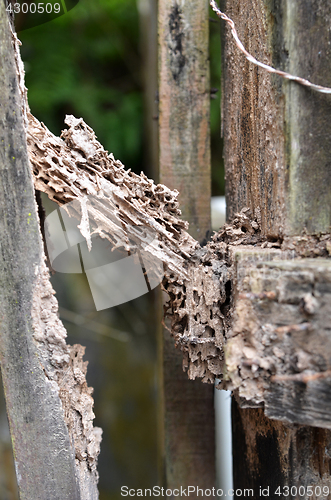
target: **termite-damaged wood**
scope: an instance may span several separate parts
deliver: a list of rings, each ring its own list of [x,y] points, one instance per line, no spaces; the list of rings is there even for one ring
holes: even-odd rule
[[[158,245],[147,250],[165,264],[164,288],[170,297],[166,310],[171,319],[173,337],[184,354],[184,365],[190,378],[200,377],[205,382],[213,382],[217,378],[223,379],[221,387],[237,388],[239,400],[250,406],[263,405],[268,416],[290,422],[330,427],[328,415],[318,399],[330,395],[329,346],[327,320],[330,314],[329,260],[318,264],[300,259],[304,254],[327,257],[331,249],[330,234],[288,236],[295,231],[297,219],[293,218],[284,196],[284,163],[278,164],[285,154],[282,140],[268,148],[264,158],[261,145],[282,129],[279,119],[276,123],[268,115],[263,139],[258,138],[258,129],[254,129],[259,148],[259,154],[249,143],[247,130],[255,125],[254,114],[259,109],[259,98],[252,100],[250,93],[258,76],[257,71],[244,86],[244,118],[240,123],[243,134],[243,175],[231,185],[236,196],[230,208],[234,221],[222,229],[205,247],[201,247],[187,232],[187,224],[181,220],[176,192],[125,170],[121,163],[108,154],[97,141],[93,132],[81,119],[67,118],[68,129],[58,139],[31,116],[26,115],[29,120],[28,145],[36,186],[61,205],[77,199],[76,209],[71,214],[81,219],[82,233],[90,243],[93,231],[108,239],[118,247],[126,248],[132,227],[150,227],[158,236]],[[68,434],[76,453],[76,473],[81,483],[91,480],[90,498],[94,498],[96,473],[94,467],[98,449],[99,432],[92,429],[91,398],[85,380],[80,348],[66,349],[63,343],[64,334],[57,322],[56,306],[47,287],[43,285],[41,295],[37,295],[33,329],[44,371],[50,381],[56,383],[65,413]],[[306,474],[300,456],[303,448],[324,447],[329,454],[330,442],[329,431],[297,429],[291,435],[282,423],[271,424],[258,409],[252,410],[243,422],[246,464],[259,475],[264,469],[264,460],[272,445],[277,452],[274,464],[278,467],[280,484],[297,484],[304,473],[309,481],[324,485],[324,473],[330,466],[324,455],[310,457],[306,464],[313,473]],[[274,104],[279,96],[270,83],[265,81],[268,91],[261,98],[265,110],[269,110],[269,101]],[[179,78],[184,60],[182,52],[175,50],[177,69],[172,78]],[[254,263],[247,261],[245,251],[240,246],[251,245],[247,251],[254,254]],[[100,201],[100,206],[88,206],[88,195]],[[51,314],[40,300],[45,298],[51,306]],[[253,281],[245,279],[250,269],[255,273]],[[255,447],[261,451],[258,465],[254,453]],[[45,325],[50,317],[55,326],[49,330]],[[76,434],[76,413],[82,436]],[[282,213],[285,206],[287,217],[284,230]],[[68,368],[70,383],[63,375],[63,368]],[[235,213],[247,203],[252,207],[252,214],[247,208]],[[273,257],[265,262],[266,248]],[[240,409],[237,416],[237,423],[245,410]],[[292,200],[296,184],[292,178]],[[72,389],[79,396],[68,395]],[[311,222],[308,229],[312,231],[315,226]],[[38,278],[43,279],[41,266]],[[279,444],[285,438],[284,449]],[[320,305],[326,316],[319,313]],[[315,336],[318,344],[311,344]],[[244,186],[241,195],[238,186]]]
[[[0,2],[0,88],[1,98],[0,117],[1,155],[0,168],[0,245],[1,249],[0,268],[0,313],[1,317],[0,340],[0,352],[1,370],[13,447],[20,498],[81,500],[98,499],[96,463],[101,435],[100,429],[93,429],[93,402],[85,378],[85,367],[77,346],[70,348],[65,342],[66,332],[58,317],[58,305],[53,292],[45,263],[36,202],[26,143],[25,119],[27,106],[24,97],[25,89],[20,73],[22,65],[18,52],[14,52],[12,44],[17,48],[17,38],[11,34],[4,2]],[[71,401],[66,405],[66,397]]]
[[[177,198],[178,193],[161,184],[156,185],[142,173],[140,176],[124,169],[123,165],[110,154],[103,150],[94,133],[82,120],[69,116],[65,119],[70,128],[64,131],[61,138],[57,138],[33,117],[29,115],[28,147],[36,188],[46,193],[53,200],[62,205],[75,200],[80,201],[72,215],[83,219],[83,212],[79,204],[83,203],[87,210],[91,227],[85,223],[80,226],[84,231],[84,236],[89,239],[93,232],[109,240],[117,247],[126,248],[133,226],[150,227],[158,237],[158,246],[149,245],[146,250],[165,264],[165,278],[163,286],[171,299],[165,310],[171,319],[172,331],[176,342],[185,353],[184,367],[188,369],[190,379],[200,377],[205,382],[214,382],[215,377],[222,377],[223,344],[226,327],[226,320],[230,298],[231,278],[228,256],[228,242],[241,243],[256,243],[260,237],[258,233],[259,224],[244,211],[204,248],[186,232],[187,223],[181,220]],[[100,206],[89,204],[89,198],[86,194],[100,200]],[[120,224],[114,223],[115,218]]]
[[[1,369],[14,452],[19,493],[22,498],[96,500],[98,496],[97,458],[100,450],[101,429],[93,427],[93,408],[92,389],[87,386],[85,376],[87,363],[82,360],[84,349],[80,346],[68,346],[65,341],[66,332],[59,318],[58,307],[45,262],[40,225],[26,143],[26,132],[28,107],[24,82],[24,71],[18,48],[18,39],[10,30],[4,4],[0,4],[0,65],[1,117],[0,124],[2,144],[1,152],[1,195],[0,200],[1,222],[1,253],[0,266],[1,288],[1,342],[0,349]]]
[[[85,348],[79,345],[69,346],[65,340],[67,334],[59,317],[58,306],[54,291],[50,282],[48,269],[43,262],[34,282],[33,306],[31,311],[33,330],[33,339],[36,345],[40,364],[45,375],[57,391],[61,402],[64,421],[66,425],[75,460],[75,473],[80,491],[80,499],[98,498],[97,484],[98,480],[97,465],[97,459],[100,449],[102,430],[93,426],[94,415],[93,410],[93,389],[87,386],[86,378],[87,362],[82,362]],[[42,254],[42,259],[46,258]]]
[[[268,498],[330,498],[331,486],[330,470],[331,466],[331,430],[314,427],[306,427],[298,425],[286,425],[282,422],[268,419],[264,414],[262,409],[241,409],[234,400],[232,407],[232,420],[234,424],[233,435],[234,487],[242,491],[252,489],[254,494],[249,495],[256,499],[264,496]]]
[[[128,235],[132,233],[132,227],[147,227],[154,231],[158,238],[158,246],[149,245],[146,250],[165,264],[165,289],[178,301],[178,323],[185,324],[184,329],[180,326],[174,328],[176,340],[193,355],[190,361],[190,374],[193,379],[199,375],[206,382],[211,382],[221,373],[218,359],[221,355],[222,345],[222,315],[217,304],[225,300],[225,284],[221,275],[222,264],[217,263],[218,274],[213,275],[211,264],[202,265],[203,261],[211,260],[212,250],[206,253],[194,239],[186,231],[187,223],[181,220],[177,197],[179,192],[173,191],[163,185],[156,185],[143,174],[138,175],[124,169],[120,161],[116,160],[104,150],[91,129],[80,119],[67,117],[68,130],[64,131],[61,138],[56,137],[30,115],[29,120],[28,145],[35,181],[36,188],[46,193],[52,199],[62,206],[73,200],[84,201],[84,195],[89,195],[100,201],[100,208],[89,203],[89,198],[85,196],[91,229],[87,226],[85,234],[88,239],[92,231],[109,240],[117,247],[127,248],[128,242]],[[204,349],[199,352],[195,349],[196,339],[200,339],[200,344],[209,343],[214,354],[206,358]],[[186,306],[186,291],[179,300],[180,288],[188,290],[188,306]],[[212,315],[211,326],[202,323],[199,318],[209,319]],[[78,206],[76,216],[83,217]],[[195,295],[200,295],[201,299],[192,298],[196,287]],[[216,340],[215,334],[216,328],[219,333]],[[210,358],[217,358],[210,364]],[[115,218],[120,224],[114,224]],[[192,287],[192,276],[195,283]]]
[[[329,369],[329,295],[315,296],[314,287],[320,278],[308,263],[298,262],[294,265],[290,268],[268,261],[260,268],[246,261],[247,273],[254,268],[252,279],[239,278],[241,288],[234,299],[237,307],[232,328],[233,337],[228,340],[225,357],[233,360],[229,368],[244,394],[256,404],[263,405],[268,415],[284,420],[285,424],[266,418],[261,408],[243,408],[233,405],[234,488],[252,486],[257,494],[259,486],[280,486],[281,499],[286,497],[286,485],[291,497],[310,498],[307,487],[312,485],[311,496],[331,497],[321,489],[325,485],[330,488],[330,433],[328,429],[294,426],[288,422],[299,422],[309,425],[329,427],[328,416],[321,405],[328,406]],[[227,185],[227,209],[230,217],[244,206],[261,209],[261,233],[276,241],[283,238],[281,250],[295,250],[295,256],[316,257],[329,257],[330,223],[330,98],[292,82],[287,82],[249,63],[235,45],[227,26],[224,31],[223,101],[224,155]],[[330,2],[323,0],[308,2],[304,0],[222,0],[223,10],[233,19],[240,38],[250,53],[263,62],[320,84],[330,86]],[[316,302],[324,302],[325,318],[314,312]],[[326,340],[325,350],[321,357],[321,337]],[[276,490],[272,489],[268,496],[276,499]],[[324,268],[327,277],[329,266],[328,261]],[[279,270],[279,281],[274,277]],[[254,381],[256,394],[252,393]]]
[[[81,121],[67,116],[68,130],[64,131],[61,138],[56,138],[34,118],[30,116],[28,142],[36,187],[61,204],[74,199],[83,200],[82,195],[94,195],[103,201],[102,214],[109,213],[109,217],[100,217],[95,207],[88,207],[92,229],[119,246],[125,247],[131,225],[150,226],[159,236],[159,248],[149,248],[165,263],[165,277],[163,286],[170,299],[166,307],[166,314],[170,316],[172,336],[184,355],[183,365],[191,379],[200,378],[205,382],[213,383],[216,378],[223,379],[222,386],[239,390],[239,395],[247,406],[265,405],[266,413],[274,418],[324,427],[331,427],[325,404],[315,404],[314,388],[324,394],[329,390],[329,349],[328,332],[331,315],[330,296],[331,290],[330,263],[328,259],[303,259],[304,255],[328,257],[330,250],[330,235],[294,237],[272,242],[261,236],[259,210],[253,218],[248,209],[244,209],[234,220],[219,231],[206,246],[202,247],[186,232],[186,223],[181,221],[176,192],[145,178],[126,171],[122,164],[102,149],[90,128]],[[114,215],[121,223],[121,230],[112,223]],[[326,374],[315,379],[313,374]]]
[[[221,305],[229,301],[230,277],[228,273],[227,246],[221,237],[205,247],[201,247],[186,231],[187,223],[181,220],[176,191],[172,191],[164,185],[156,185],[142,173],[140,176],[124,169],[122,163],[104,151],[93,132],[82,120],[69,117],[65,119],[70,128],[64,131],[61,138],[57,138],[33,117],[29,115],[28,145],[36,188],[46,193],[53,200],[62,206],[74,200],[83,201],[85,195],[94,196],[102,202],[100,210],[86,200],[91,229],[87,228],[85,234],[88,239],[93,230],[119,247],[126,248],[133,226],[149,227],[158,235],[158,246],[146,248],[165,264],[165,276],[164,287],[171,299],[166,311],[172,318],[172,331],[176,341],[188,355],[185,355],[185,365],[188,369],[190,378],[200,377],[206,382],[213,382],[216,376],[221,376],[222,347],[225,316],[221,310]],[[259,226],[256,221],[251,222],[249,217],[243,213],[232,226],[226,227],[223,231],[229,241],[246,242],[258,241],[258,236],[254,236]],[[83,217],[79,206],[74,216]],[[121,223],[114,225],[114,218]]]
[[[297,259],[291,252],[274,249],[239,248],[234,251],[232,260],[236,263],[233,323],[227,334],[227,344],[225,350],[227,376],[230,381],[229,386],[238,390],[239,397],[245,401],[246,406],[264,405],[266,416],[286,421],[331,428],[330,416],[330,396],[331,386],[330,355],[331,347],[330,332],[331,310],[331,261],[327,259]]]

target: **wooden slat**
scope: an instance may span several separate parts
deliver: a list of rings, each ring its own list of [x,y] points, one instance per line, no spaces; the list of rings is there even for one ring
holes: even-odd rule
[[[210,152],[209,119],[208,13],[208,4],[199,0],[188,2],[172,2],[161,0],[159,6],[159,119],[160,181],[173,189],[178,189],[183,218],[190,223],[189,233],[202,243],[210,229]],[[199,381],[189,381],[182,370],[182,356],[180,352],[176,352],[168,331],[164,331],[163,360],[165,433],[165,475],[166,485],[171,488],[180,485],[198,485],[202,488],[211,488],[215,482],[215,460],[213,387],[204,385]]]
[[[331,208],[330,158],[331,152],[330,97],[318,94],[295,83],[281,80],[279,76],[272,76],[248,62],[235,46],[229,29],[225,27],[224,46],[224,89],[223,100],[227,209],[229,218],[246,205],[257,213],[261,213],[262,233],[267,236],[277,238],[287,235],[299,235],[304,231],[312,234],[321,231],[329,232]],[[309,427],[291,427],[265,417],[262,409],[242,409],[234,401],[233,414],[234,488],[254,488],[255,498],[260,498],[259,487],[270,488],[269,498],[277,498],[274,488],[281,487],[281,499],[287,496],[282,486],[306,487],[301,498],[309,498],[307,486],[330,486],[330,461],[329,454],[331,435],[329,430]],[[331,4],[326,0],[310,3],[303,0],[283,0],[279,2],[265,2],[261,0],[224,0],[221,8],[234,20],[240,38],[248,51],[261,61],[326,86],[331,86],[330,64],[331,58],[329,30],[331,19]],[[283,418],[287,411],[295,410],[295,398],[301,398],[300,391],[286,391],[285,386],[278,395],[284,402]],[[275,393],[269,399],[270,415],[280,417],[279,402]],[[298,403],[304,413],[304,400]],[[318,491],[312,498],[319,497]]]
[[[0,314],[1,321],[0,334],[0,362],[15,459],[17,478],[21,500],[73,500],[81,498],[75,476],[75,458],[71,446],[58,391],[44,373],[32,335],[32,308],[35,279],[42,260],[41,240],[38,223],[32,178],[30,171],[21,108],[21,100],[18,90],[15,64],[10,32],[4,2],[0,2],[0,135],[1,139],[0,156]]]
[[[210,106],[208,52],[208,21],[209,17],[208,4],[199,0],[188,2],[171,2],[160,0],[159,5],[159,111],[160,182],[173,189],[178,189],[180,193],[179,199],[184,219],[190,222],[190,234],[201,242],[210,230],[210,195],[211,197],[209,110]]]
[[[331,220],[330,164],[331,148],[330,96],[321,94],[273,75],[247,61],[244,56],[235,45],[230,30],[225,28],[223,113],[226,174],[227,210],[230,218],[244,206],[261,210],[263,234],[277,237],[286,234],[298,234],[305,228],[311,234],[321,231],[329,231]],[[303,0],[283,0],[279,2],[264,2],[260,0],[228,1],[222,1],[224,11],[234,20],[240,38],[248,51],[261,61],[324,86],[331,86],[329,31],[331,20],[331,4],[326,0],[319,0],[311,4]]]

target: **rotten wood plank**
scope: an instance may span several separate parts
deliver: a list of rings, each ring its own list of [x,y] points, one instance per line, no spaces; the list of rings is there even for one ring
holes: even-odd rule
[[[231,327],[227,333],[227,343],[225,348],[226,369],[231,388],[237,390],[242,407],[264,406],[266,415],[285,422],[331,428],[330,412],[331,374],[330,366],[331,352],[330,330],[331,314],[331,259],[302,259],[294,258],[291,252],[278,249],[264,249],[253,247],[230,249],[233,253],[232,261],[236,263],[233,278],[235,293],[233,299],[233,319]]]
[[[262,234],[272,241],[281,241],[292,236],[297,240],[303,237],[302,231],[312,235],[321,232],[330,233],[330,158],[330,99],[292,82],[287,82],[250,64],[235,46],[227,27],[224,38],[224,82],[223,105],[227,207],[229,219],[246,205],[260,218]],[[304,487],[302,498],[309,498],[307,486],[329,488],[325,496],[330,499],[330,434],[330,430],[303,426],[290,426],[271,420],[258,408],[239,408],[235,402],[233,407],[234,455],[234,488],[253,487],[257,494],[261,485],[266,488],[281,486],[281,498],[286,494],[282,487]],[[329,68],[331,59],[330,42],[330,3],[325,0],[310,3],[304,0],[274,2],[266,0],[224,1],[221,7],[234,21],[243,45],[260,61],[326,86],[331,84]],[[306,397],[313,404],[313,397],[309,390],[310,386],[322,391],[320,395],[327,396],[323,388],[327,379],[320,381],[307,378],[305,382],[292,380],[280,381],[270,391],[265,402],[266,411],[274,417],[318,425],[326,424],[321,401],[317,416],[305,405]],[[246,353],[253,352],[262,340],[258,334],[257,321],[266,311],[262,324],[266,327],[273,316],[270,307],[278,308],[279,330],[289,326],[288,319],[301,328],[304,313],[298,305],[261,297],[255,297],[252,324],[245,329],[250,341]],[[314,335],[294,328],[293,332],[283,330],[283,349],[273,353],[289,363],[287,376],[294,375],[296,363],[303,361],[291,357],[294,339],[301,345],[304,339],[314,351]],[[242,372],[251,373],[255,370],[253,359],[247,360]],[[300,293],[300,281],[294,286],[284,286],[285,293],[295,290]],[[309,254],[309,240],[301,243],[303,256],[305,243]],[[275,491],[270,491],[270,497],[275,497]],[[322,255],[317,247],[315,255]],[[324,334],[329,337],[324,323]],[[325,366],[318,371],[328,370]],[[246,326],[250,319],[246,316]]]
[[[76,346],[72,351],[65,343],[66,332],[58,318],[57,305],[46,268],[34,190],[27,149],[23,110],[25,105],[21,87],[20,60],[16,58],[17,39],[11,33],[4,2],[0,2],[0,134],[1,140],[0,157],[0,245],[1,249],[0,268],[0,314],[1,318],[0,339],[0,354],[1,370],[14,453],[17,480],[21,499],[77,500],[98,499],[96,463],[100,441],[100,432],[92,426],[93,414],[92,409],[93,401],[85,380],[86,367],[82,360],[81,346]],[[85,395],[86,408],[79,406]],[[80,381],[76,380],[74,370],[81,375]],[[83,427],[82,414],[85,418]]]
[[[227,377],[223,383],[239,389],[250,405],[260,404],[267,399],[265,395],[274,375],[293,374],[292,365],[270,357],[274,348],[279,352],[290,347],[281,343],[288,338],[282,326],[298,325],[298,333],[302,333],[309,315],[310,333],[315,330],[318,343],[310,345],[311,354],[317,359],[322,353],[320,346],[327,334],[329,299],[326,287],[320,289],[320,279],[327,280],[329,261],[325,259],[302,259],[301,255],[327,255],[330,248],[330,234],[317,238],[305,235],[291,239],[287,238],[282,244],[261,239],[258,221],[251,219],[247,210],[238,215],[231,225],[227,225],[203,248],[185,232],[185,223],[178,218],[177,193],[161,185],[157,186],[143,175],[139,176],[125,171],[122,165],[107,154],[96,140],[93,131],[80,119],[66,118],[70,128],[62,133],[63,139],[56,138],[31,116],[28,142],[37,186],[62,205],[67,200],[76,200],[76,211],[72,214],[81,219],[80,203],[84,205],[90,219],[91,229],[119,245],[125,247],[134,225],[150,227],[158,237],[158,246],[149,248],[151,255],[163,261],[166,266],[163,286],[170,298],[167,309],[171,319],[172,334],[184,354],[184,366],[188,371],[189,378],[202,378],[204,382],[213,382],[215,377],[222,378],[225,367]],[[325,369],[322,362],[302,365],[304,353],[297,351],[298,363],[296,374],[306,375],[307,370],[320,377]],[[321,315],[312,311],[316,302],[321,308]],[[276,262],[277,257],[292,260]],[[305,276],[311,281],[306,284],[302,281]],[[223,349],[227,357],[224,366]],[[281,338],[273,343],[273,336]],[[268,341],[268,350],[262,343]],[[255,246],[244,247],[245,243]],[[250,352],[251,359],[246,359]]]
[[[138,0],[138,6],[140,21],[140,40],[142,63],[143,88],[144,92],[144,137],[145,149],[144,154],[146,161],[144,170],[147,175],[158,180],[159,174],[158,127],[158,104],[159,100],[158,91],[158,24],[157,20],[158,0]]]
[[[0,10],[0,51],[1,67],[0,71],[1,107],[1,195],[0,202],[1,218],[1,261],[0,265],[1,287],[1,347],[0,354],[2,375],[5,392],[7,410],[13,440],[17,479],[21,497],[26,499],[41,498],[79,499],[79,490],[75,480],[74,457],[64,419],[60,400],[56,389],[44,374],[32,336],[32,317],[33,299],[36,277],[35,272],[39,270],[42,261],[41,246],[33,187],[26,147],[25,133],[20,108],[21,99],[18,91],[14,57],[5,5],[1,1]]]

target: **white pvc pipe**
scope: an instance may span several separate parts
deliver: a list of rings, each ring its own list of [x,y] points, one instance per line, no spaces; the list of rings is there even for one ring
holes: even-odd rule
[[[215,388],[215,423],[216,445],[216,480],[217,488],[223,490],[223,496],[218,498],[223,498],[228,495],[228,491],[233,488],[232,455],[232,437],[231,414],[231,392],[229,391],[219,390]]]

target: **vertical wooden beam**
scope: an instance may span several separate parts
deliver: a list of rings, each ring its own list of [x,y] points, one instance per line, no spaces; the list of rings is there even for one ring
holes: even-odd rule
[[[210,160],[209,107],[210,103],[208,53],[208,26],[209,14],[207,1],[193,0],[189,2],[177,1],[159,0],[159,125],[160,181],[171,188],[179,189],[182,215],[190,224],[189,232],[202,243],[210,229]],[[164,370],[165,454],[165,468],[166,484],[169,488],[184,485],[197,485],[202,488],[212,488],[215,482],[215,452],[214,427],[213,387],[187,380],[187,375],[182,372],[182,355],[176,352],[168,332],[164,332],[163,361]]]
[[[140,36],[141,52],[143,68],[142,68],[144,92],[144,111],[145,155],[147,167],[147,175],[150,175],[155,181],[159,181],[159,155],[158,142],[159,138],[158,115],[158,103],[159,99],[158,92],[158,0],[138,0],[138,4],[140,19]],[[157,432],[158,480],[160,485],[165,484],[164,469],[164,451],[165,447],[164,438],[163,371],[163,329],[162,322],[163,316],[162,293],[159,288],[154,291],[153,299],[155,306],[155,323],[157,327],[157,384],[158,390],[157,413]]]
[[[75,472],[75,458],[64,419],[64,414],[57,385],[46,376],[33,334],[33,298],[36,280],[43,264],[43,253],[32,178],[30,170],[22,112],[22,101],[19,93],[12,40],[4,1],[0,3],[0,206],[0,353],[1,370],[15,459],[16,473],[21,500],[77,500],[81,498]]]
[[[285,124],[287,175],[287,215],[286,232],[296,235],[306,228],[308,233],[330,232],[331,218],[331,124],[330,120],[331,108],[331,99],[329,95],[323,95],[297,85],[287,84],[285,94]],[[331,50],[330,46],[331,4],[328,0],[318,0],[312,3],[306,0],[287,0],[284,4],[285,17],[283,21],[284,43],[288,49],[288,69],[292,74],[307,77],[315,83],[331,87]]]
[[[330,231],[331,213],[331,172],[330,165],[331,149],[330,96],[324,96],[295,83],[282,80],[249,63],[235,45],[229,30],[225,27],[223,108],[227,206],[228,218],[246,205],[261,214],[262,233],[272,238],[281,238],[288,235],[300,235],[303,231],[313,234]],[[330,486],[330,459],[331,433],[327,430],[300,426],[290,427],[265,417],[261,409],[242,409],[234,402],[233,409],[234,488],[253,488],[256,496],[260,496],[259,487],[270,487],[269,498],[277,498],[276,487],[280,486],[280,498],[286,497],[286,486],[305,487],[303,498],[310,498],[306,486]],[[240,38],[248,51],[261,61],[325,86],[331,86],[330,66],[331,62],[330,38],[331,6],[329,0],[318,0],[313,3],[303,0],[223,0],[222,9],[234,20]]]
[[[263,233],[272,237],[300,234],[303,229],[312,234],[329,230],[331,219],[331,171],[330,166],[331,148],[330,97],[272,75],[248,62],[235,45],[229,29],[225,28],[223,117],[224,121],[224,152],[226,164],[226,187],[228,214],[230,218],[245,205],[261,211]],[[277,2],[270,0],[250,0],[236,1],[222,0],[223,10],[234,20],[240,38],[248,51],[261,61],[325,86],[331,86],[330,66],[331,62],[330,40],[331,4],[326,0],[319,0],[312,4],[306,0],[284,0]]]
[[[158,65],[157,20],[158,0],[139,0],[138,2],[140,21],[140,40],[142,64],[143,64],[142,73],[144,93],[144,132],[145,142],[146,174],[152,176],[153,179],[157,179],[159,175],[158,166],[159,159],[158,148]]]
[[[159,5],[159,112],[160,181],[172,188],[178,189],[180,193],[179,198],[183,216],[190,224],[190,234],[200,241],[204,240],[210,228],[210,194],[211,190],[210,171],[210,147],[209,114],[210,102],[208,36],[209,32],[209,13],[207,1],[195,0],[189,2],[160,0]]]

